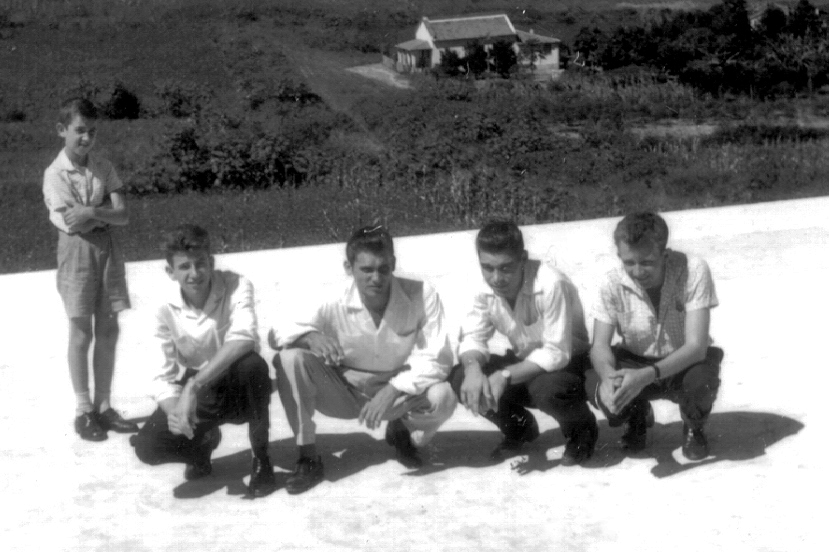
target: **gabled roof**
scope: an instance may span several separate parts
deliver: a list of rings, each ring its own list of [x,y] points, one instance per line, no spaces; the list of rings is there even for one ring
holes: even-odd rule
[[[508,18],[504,13],[498,15],[463,17],[432,20],[424,17],[423,22],[434,41],[465,40],[470,40],[489,37],[515,36],[516,32]]]
[[[414,39],[396,45],[395,48],[408,51],[431,50],[431,45],[427,42],[422,40]]]
[[[527,42],[531,40],[536,41],[541,44],[559,44],[562,40],[555,38],[536,34],[532,32],[527,32],[519,30],[515,30],[521,42]]]

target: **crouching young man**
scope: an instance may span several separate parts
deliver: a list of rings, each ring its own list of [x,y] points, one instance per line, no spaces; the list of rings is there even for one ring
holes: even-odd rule
[[[652,399],[666,398],[678,403],[683,423],[682,455],[691,460],[705,459],[709,452],[704,426],[717,394],[722,350],[710,346],[709,327],[710,309],[718,305],[714,284],[707,264],[701,259],[668,249],[668,227],[663,218],[649,211],[626,215],[615,228],[614,237],[621,266],[607,273],[594,308],[594,341],[591,352],[591,360],[599,381],[591,375],[590,392],[612,426],[626,425],[620,444],[624,450],[635,452],[645,449],[647,427],[653,424]],[[615,331],[621,335],[621,345],[611,346]]]
[[[496,461],[519,451],[523,444],[534,440],[539,434],[538,423],[526,407],[537,408],[556,419],[566,440],[562,465],[581,464],[592,456],[598,433],[596,418],[588,406],[584,388],[587,363],[588,341],[582,306],[576,288],[563,273],[528,257],[520,229],[513,222],[493,222],[484,226],[477,235],[476,245],[483,281],[474,291],[471,308],[462,326],[459,351],[461,364],[455,367],[450,380],[462,403],[475,415],[482,414],[502,431],[505,439],[490,455]],[[504,356],[490,355],[488,342],[496,330],[508,338],[511,348]]]
[[[384,227],[362,227],[347,242],[345,268],[350,278],[344,289],[340,287],[325,300],[307,305],[305,312],[299,312],[281,328],[274,329],[277,347],[287,347],[274,358],[278,391],[290,425],[296,437],[299,455],[295,470],[286,480],[286,490],[293,494],[304,492],[323,480],[323,465],[316,449],[316,428],[313,418],[315,411],[341,419],[357,419],[373,430],[387,419],[386,442],[395,447],[398,460],[406,467],[415,468],[423,463],[417,450],[427,444],[454,411],[456,399],[446,380],[452,361],[452,353],[445,327],[442,303],[434,288],[427,283],[394,276],[395,260],[392,238]]]
[[[268,452],[271,383],[266,361],[257,353],[259,346],[252,284],[242,276],[229,271],[215,270],[208,233],[198,226],[182,225],[166,236],[165,245],[167,275],[178,284],[168,300],[157,309],[155,337],[160,356],[154,381],[154,397],[159,407],[132,440],[138,458],[151,465],[172,462],[186,463],[185,478],[191,480],[209,475],[212,470],[211,455],[221,439],[219,424],[248,422],[253,459],[248,491],[253,496],[265,496],[277,488]]]

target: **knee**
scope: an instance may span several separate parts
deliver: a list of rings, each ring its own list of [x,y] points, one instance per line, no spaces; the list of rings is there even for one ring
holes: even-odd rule
[[[555,410],[568,407],[575,402],[586,401],[585,384],[584,380],[576,375],[564,372],[552,372],[540,375],[538,383],[534,381],[530,388],[534,401],[540,408],[549,408]]]
[[[112,342],[117,341],[120,331],[117,314],[108,314],[106,315],[96,316],[95,323],[95,336],[97,340]]]
[[[692,397],[704,397],[717,394],[720,383],[718,371],[718,367],[703,363],[690,368],[683,379],[682,386],[684,393]]]
[[[278,374],[292,375],[305,368],[311,361],[318,358],[306,349],[292,348],[280,351],[273,359],[273,364]]]
[[[81,345],[88,345],[92,342],[93,334],[92,325],[90,317],[77,317],[70,319],[70,324],[69,339],[70,345],[80,346]]]
[[[427,397],[432,409],[437,413],[439,413],[447,419],[451,416],[455,409],[458,401],[455,392],[452,387],[448,382],[441,382],[430,387],[427,391]]]
[[[130,443],[133,445],[136,456],[142,462],[149,465],[156,465],[160,463],[156,452],[156,448],[150,435],[142,431],[140,431],[130,439]]]
[[[251,352],[242,357],[238,362],[236,367],[239,373],[242,378],[256,380],[269,378],[267,362],[258,354],[254,352]]]

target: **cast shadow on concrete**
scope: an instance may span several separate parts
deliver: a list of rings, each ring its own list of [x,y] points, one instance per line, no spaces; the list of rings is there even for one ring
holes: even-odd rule
[[[667,477],[700,467],[724,461],[744,461],[760,457],[766,453],[767,448],[800,431],[805,426],[798,421],[781,415],[769,413],[736,411],[712,414],[706,427],[711,455],[702,461],[692,462],[684,459],[679,450],[682,444],[682,422],[678,421],[665,424],[656,423],[648,432],[648,446],[643,452],[629,455],[619,448],[618,441],[623,432],[623,428],[610,428],[605,420],[599,421],[600,435],[593,457],[583,467],[589,469],[602,468],[617,465],[627,458],[653,458],[657,462],[650,472],[657,478]],[[545,471],[559,464],[559,460],[547,460],[545,451],[530,450],[525,458],[513,466],[516,471],[522,474],[538,471]]]
[[[630,457],[655,459],[657,464],[650,470],[655,477],[662,478],[721,461],[745,461],[765,455],[767,448],[800,431],[805,426],[794,419],[772,413],[738,412],[713,413],[706,428],[712,456],[699,462],[680,461],[682,423],[678,421],[665,424],[656,423],[649,431],[647,449]],[[335,482],[389,461],[395,461],[394,448],[364,431],[340,434],[318,434],[317,447],[323,461],[326,481]],[[425,464],[422,468],[405,472],[406,476],[424,476],[454,468],[482,468],[494,466],[487,456],[502,438],[498,431],[468,431],[441,431],[423,452]],[[246,483],[251,464],[250,450],[243,451],[213,459],[213,474],[200,480],[184,482],[173,490],[176,498],[195,498],[214,493],[224,488],[228,494],[246,497]],[[550,470],[559,466],[560,459],[547,459],[547,450],[565,445],[559,428],[553,428],[523,448],[520,455],[503,461],[520,475]],[[623,429],[609,428],[605,420],[601,420],[599,440],[593,457],[584,465],[583,469],[598,469],[619,464],[628,456],[616,445]],[[269,452],[275,468],[279,489],[283,489],[285,480],[294,467],[296,453],[293,438],[270,442]]]

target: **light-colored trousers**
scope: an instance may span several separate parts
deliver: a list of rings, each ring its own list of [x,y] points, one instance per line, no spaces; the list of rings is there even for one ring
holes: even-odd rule
[[[287,349],[280,352],[274,359],[277,376],[277,389],[290,426],[296,437],[298,445],[315,444],[316,427],[313,417],[316,410],[327,416],[344,419],[358,419],[362,407],[402,369],[385,372],[370,372],[326,365],[320,358],[304,349]],[[448,382],[441,382],[433,385],[420,395],[401,395],[383,418],[387,420],[401,419],[410,432],[412,443],[418,447],[425,446],[434,436],[441,425],[450,418],[457,404],[457,399]]]

